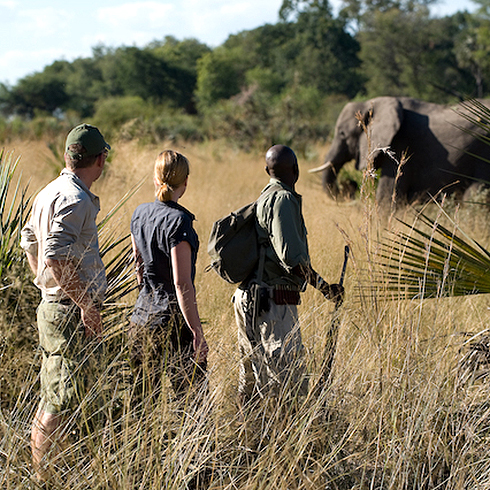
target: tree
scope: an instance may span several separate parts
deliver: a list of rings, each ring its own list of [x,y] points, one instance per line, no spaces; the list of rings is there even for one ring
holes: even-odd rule
[[[82,118],[89,117],[93,114],[97,100],[105,98],[108,94],[104,86],[103,72],[102,69],[104,62],[101,58],[96,56],[89,58],[79,58],[73,61],[67,69],[66,76],[66,91],[69,98],[66,105],[66,109],[72,110],[79,114]]]
[[[297,13],[295,42],[298,46],[298,55],[294,61],[295,76],[300,84],[316,88],[322,94],[343,94],[352,99],[361,89],[363,82],[358,70],[360,64],[358,54],[360,47],[358,42],[347,32],[345,20],[341,18],[333,19],[330,6],[326,0],[316,1],[300,3],[307,3],[306,10]]]
[[[195,113],[196,111],[194,96],[197,84],[197,68],[198,60],[206,54],[210,53],[211,49],[206,45],[194,39],[186,39],[180,42],[171,36],[166,36],[164,41],[151,43],[148,47],[156,56],[164,61],[173,71],[175,78],[175,83],[179,90],[176,94],[176,102],[178,106],[184,107],[188,113]]]
[[[484,0],[479,2],[482,7],[474,14],[463,14],[466,22],[466,29],[462,30],[456,38],[454,50],[458,64],[461,68],[469,70],[474,80],[476,96],[480,98],[484,97],[485,87],[485,81],[490,75],[490,16],[488,10],[490,7]]]
[[[155,41],[149,44],[147,48],[153,51],[155,55],[161,58],[170,65],[185,71],[197,78],[197,63],[200,58],[206,54],[212,52],[211,48],[195,39],[186,39],[179,41],[172,36],[166,36],[163,41]]]
[[[363,28],[358,35],[361,46],[362,71],[366,78],[366,91],[369,96],[388,95],[398,96],[405,95],[440,102],[446,101],[450,95],[459,96],[467,89],[466,76],[459,68],[453,50],[455,38],[461,26],[448,17],[440,19],[431,17],[428,8],[422,5],[408,10],[393,8],[385,11],[371,12],[364,18]]]
[[[274,25],[267,24],[251,31],[244,31],[237,35],[230,36],[223,45],[201,59],[199,70],[197,94],[202,107],[214,105],[219,100],[228,98],[251,89],[264,91],[272,104],[271,96],[278,98],[286,91],[298,86],[315,89],[320,96],[339,94],[354,97],[362,87],[362,79],[359,74],[358,43],[347,31],[345,20],[333,18],[328,0],[296,1],[284,2],[281,12],[282,21]],[[263,100],[260,96],[255,100]]]
[[[2,104],[6,113],[17,114],[32,117],[37,110],[46,112],[52,114],[57,109],[64,109],[69,101],[69,97],[66,91],[65,77],[68,66],[68,62],[62,61],[58,61],[47,67],[44,71],[27,76],[23,78],[11,89],[4,93],[4,99]]]
[[[279,11],[279,17],[283,22],[292,21],[297,21],[299,17],[302,13],[313,13],[317,16],[325,16],[331,17],[332,13],[331,6],[328,0],[284,0]]]
[[[199,107],[203,109],[211,106],[221,99],[227,99],[239,93],[241,88],[245,85],[244,54],[242,48],[230,49],[223,47],[219,47],[198,60],[198,74],[196,94]]]

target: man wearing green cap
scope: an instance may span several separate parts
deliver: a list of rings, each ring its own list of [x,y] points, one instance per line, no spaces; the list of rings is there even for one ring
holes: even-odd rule
[[[91,185],[101,176],[110,147],[96,127],[82,123],[68,134],[64,156],[65,166],[59,177],[46,186],[35,199],[29,221],[23,229],[21,243],[35,276],[34,282],[41,292],[42,299],[37,311],[37,319],[40,342],[43,357],[40,376],[41,386],[41,401],[32,426],[31,441],[33,464],[38,479],[45,480],[48,476],[45,457],[54,447],[55,440],[61,435],[63,414],[84,397],[79,393],[83,383],[83,373],[96,343],[88,341],[100,339],[102,331],[100,308],[107,287],[104,267],[99,252],[96,219],[99,209],[99,199],[90,190]]]

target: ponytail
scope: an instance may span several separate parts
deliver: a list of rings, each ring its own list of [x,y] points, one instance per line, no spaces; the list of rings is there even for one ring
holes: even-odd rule
[[[170,150],[165,150],[159,154],[156,160],[154,170],[154,174],[156,186],[156,190],[155,194],[157,199],[163,202],[171,201],[173,192],[184,183],[189,174],[189,162],[185,156],[177,152]]]

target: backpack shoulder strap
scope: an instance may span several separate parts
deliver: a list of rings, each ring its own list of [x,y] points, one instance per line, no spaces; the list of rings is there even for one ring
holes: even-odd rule
[[[259,246],[260,250],[256,281],[259,285],[262,281],[263,274],[265,261],[266,249],[270,244],[269,240],[263,242],[259,242]],[[262,192],[255,202],[255,208],[259,200],[264,198],[270,194],[281,189],[281,187],[272,183],[266,190]]]

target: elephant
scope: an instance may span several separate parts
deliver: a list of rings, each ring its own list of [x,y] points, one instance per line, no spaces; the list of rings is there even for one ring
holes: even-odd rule
[[[425,201],[441,191],[445,193],[457,192],[462,193],[479,185],[485,181],[490,182],[490,164],[482,159],[490,159],[490,145],[482,142],[470,132],[477,129],[471,121],[461,115],[463,111],[461,106],[453,107],[426,102],[412,98],[383,96],[364,102],[350,102],[345,105],[337,119],[334,137],[323,165],[309,172],[323,171],[323,183],[325,190],[336,196],[338,192],[337,174],[345,163],[355,159],[357,170],[366,169],[368,161],[372,162],[373,168],[379,171],[379,179],[376,191],[376,200],[382,207],[388,204],[403,205],[417,201]],[[490,100],[480,100],[483,105],[490,108]]]

